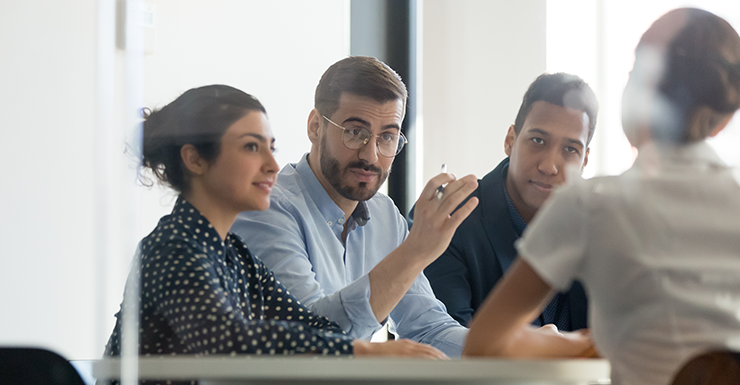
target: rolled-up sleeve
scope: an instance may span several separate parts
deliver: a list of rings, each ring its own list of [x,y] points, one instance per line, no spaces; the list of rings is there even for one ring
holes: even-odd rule
[[[449,315],[444,306],[434,295],[428,281],[424,275],[420,274],[396,307],[390,314],[394,324],[391,329],[401,337],[428,344],[435,347],[451,357],[460,357],[468,331],[468,329],[462,326]]]

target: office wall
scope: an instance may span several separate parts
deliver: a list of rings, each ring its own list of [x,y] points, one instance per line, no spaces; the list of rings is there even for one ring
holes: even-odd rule
[[[524,93],[535,77],[545,71],[545,0],[501,1],[473,0],[423,0],[422,53],[422,91],[423,159],[422,179],[424,183],[438,173],[441,163],[448,163],[448,171],[460,176],[471,173],[481,177],[496,166],[505,155],[503,149],[504,136],[509,126],[513,123]]]
[[[36,345],[53,349],[72,359],[99,358],[114,321],[136,240],[152,229],[160,216],[170,210],[174,196],[163,189],[138,187],[134,179],[135,159],[124,153],[135,132],[129,118],[134,112],[127,105],[132,89],[140,89],[142,105],[159,108],[190,87],[213,83],[231,84],[257,96],[266,106],[277,141],[277,161],[282,166],[310,149],[305,134],[305,122],[313,103],[313,89],[327,66],[349,53],[348,22],[348,0],[301,1],[187,0],[149,0],[155,7],[154,50],[142,58],[140,76],[135,76],[125,50],[116,49],[112,38],[98,45],[98,32],[110,33],[115,14],[98,15],[99,9],[114,9],[115,0],[31,0],[0,2],[0,106],[3,150],[0,155],[4,169],[0,192],[0,259],[0,345]],[[96,111],[102,105],[111,111]],[[98,88],[104,82],[111,89]],[[96,240],[106,240],[102,248]]]
[[[0,163],[4,164],[0,192],[0,306],[0,344],[28,344],[50,346],[69,354],[79,355],[92,352],[93,305],[93,167],[96,4],[94,0],[0,1],[0,114],[1,140]]]

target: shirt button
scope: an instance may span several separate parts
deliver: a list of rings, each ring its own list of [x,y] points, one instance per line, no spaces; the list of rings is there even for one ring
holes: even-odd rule
[[[343,224],[345,220],[343,219],[345,218],[340,218],[338,221],[339,224]]]
[[[331,221],[329,221],[327,222],[329,226],[332,226],[333,224],[333,222]]]

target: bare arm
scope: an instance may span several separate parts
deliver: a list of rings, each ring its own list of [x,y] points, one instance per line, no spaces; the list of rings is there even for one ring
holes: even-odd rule
[[[380,343],[374,343],[362,340],[355,340],[353,344],[355,356],[397,356],[414,357],[430,359],[449,359],[445,354],[432,346],[416,342],[406,339],[401,339]]]
[[[449,244],[456,229],[478,204],[478,198],[471,198],[460,210],[454,211],[477,187],[477,180],[472,174],[455,181],[449,174],[439,174],[428,182],[416,204],[414,224],[406,240],[394,251],[387,256],[370,271],[369,278],[371,291],[369,303],[378,322],[385,320],[407,291],[416,278],[426,267],[443,253]],[[436,194],[437,187],[448,182],[443,199],[437,199]]]
[[[541,311],[553,295],[552,289],[531,267],[525,260],[517,259],[503,279],[497,285],[473,318],[463,355],[468,356],[538,357],[578,357],[587,355],[593,348],[591,339],[587,332],[559,333],[550,328],[536,329],[529,324]]]

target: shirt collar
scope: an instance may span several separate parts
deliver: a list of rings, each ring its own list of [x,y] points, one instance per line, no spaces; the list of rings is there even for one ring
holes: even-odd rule
[[[680,168],[686,167],[697,168],[725,168],[727,166],[706,141],[700,141],[695,143],[678,145],[661,144],[651,142],[640,147],[638,156],[635,162],[635,166],[643,172],[657,171],[661,169]]]
[[[307,152],[295,166],[295,170],[302,180],[308,194],[319,210],[329,226],[335,223],[343,224],[345,214],[331,198],[319,181],[308,163],[308,154]],[[364,226],[370,219],[368,208],[365,201],[359,201],[351,216],[354,222],[360,226]],[[355,227],[351,226],[350,230]]]
[[[502,186],[504,193],[509,214],[515,229],[520,238],[527,225],[526,223],[516,208],[511,200],[506,187],[506,180],[508,173],[508,164],[504,167],[503,174],[503,181]]]

